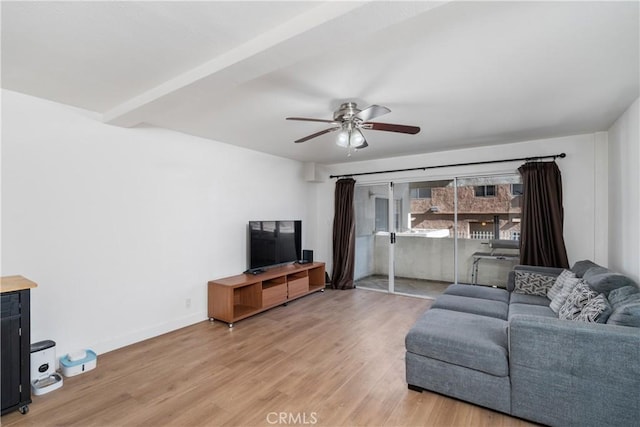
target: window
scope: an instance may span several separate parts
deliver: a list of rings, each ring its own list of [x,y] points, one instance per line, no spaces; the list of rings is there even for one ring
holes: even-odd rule
[[[519,196],[523,195],[523,184],[511,184],[511,194],[514,196]]]
[[[432,196],[431,191],[431,187],[424,187],[422,188],[412,188],[410,191],[410,197],[413,199],[431,198]]]
[[[478,197],[492,197],[496,195],[496,186],[494,185],[483,185],[479,186],[475,186],[475,196]]]

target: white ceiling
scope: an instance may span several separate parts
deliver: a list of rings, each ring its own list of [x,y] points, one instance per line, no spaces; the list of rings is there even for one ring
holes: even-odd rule
[[[293,2],[2,2],[2,87],[97,112],[108,123],[124,126],[149,124],[302,161],[333,163],[503,143],[606,130],[639,95],[640,33],[639,2]],[[369,147],[348,157],[346,149],[335,146],[335,132],[298,145],[292,141],[327,127],[320,123],[284,121],[287,116],[326,118],[344,101],[356,101],[361,108],[376,103],[392,110],[375,121],[421,126],[422,130],[417,136],[365,130]]]

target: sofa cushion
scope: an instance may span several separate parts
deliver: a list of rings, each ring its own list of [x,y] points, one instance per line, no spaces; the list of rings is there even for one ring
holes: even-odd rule
[[[588,322],[601,323],[606,323],[607,320],[612,312],[612,307],[604,294],[599,294],[588,302],[581,310],[575,320]]]
[[[509,302],[510,294],[507,290],[485,286],[462,284],[453,284],[446,288],[444,294],[461,296],[491,300],[507,303]]]
[[[587,303],[599,294],[593,290],[582,281],[575,286],[558,312],[558,318],[566,320],[576,320],[578,317],[583,307],[587,305]]]
[[[529,295],[516,293],[512,293],[510,301],[510,304],[515,304],[513,303],[522,304],[539,305],[543,306],[548,307],[550,302],[548,298],[544,296],[534,295]]]
[[[630,295],[640,293],[640,289],[636,286],[625,286],[611,291],[608,296],[608,299],[610,303],[614,308],[624,303]]]
[[[589,260],[584,260],[580,261],[577,261],[570,270],[579,278],[582,278],[585,272],[589,269],[593,267],[600,267],[600,266]]]
[[[508,318],[510,322],[513,316],[521,315],[533,315],[537,316],[546,317],[557,318],[556,314],[547,306],[539,305],[516,303],[512,303],[509,307],[509,311]]]
[[[583,278],[588,282],[588,278],[592,276],[607,273],[611,273],[611,271],[604,267],[598,266],[594,266],[585,271],[582,277]]]
[[[555,281],[555,278],[541,274],[521,271],[515,271],[515,287],[514,292],[523,294],[545,296],[550,288],[552,287]]]
[[[500,301],[495,301],[481,298],[477,298],[454,295],[443,294],[437,298],[431,307],[436,308],[480,315],[506,320],[508,313],[508,304]]]
[[[567,298],[575,286],[580,283],[582,279],[576,278],[565,279],[565,284],[555,296],[554,296],[549,305],[553,312],[557,314],[565,302]]]
[[[596,268],[592,268],[585,273],[584,278],[585,282],[594,290],[599,293],[603,293],[607,296],[612,290],[628,286],[634,286],[635,282],[625,275],[609,272],[602,273],[600,269]]]
[[[407,351],[413,353],[445,362],[487,373],[495,376],[504,377],[509,375],[507,345],[507,322],[503,320],[467,313],[432,308],[423,314],[408,333],[405,342]]]
[[[567,279],[576,278],[575,273],[569,270],[564,270],[556,279],[552,287],[548,290],[547,295],[547,299],[551,300],[557,295],[565,284]]]
[[[632,293],[623,297],[619,297],[612,291],[610,295],[614,294],[614,303],[610,300],[613,310],[606,323],[623,326],[640,327],[640,293]],[[619,289],[618,293],[622,293]]]

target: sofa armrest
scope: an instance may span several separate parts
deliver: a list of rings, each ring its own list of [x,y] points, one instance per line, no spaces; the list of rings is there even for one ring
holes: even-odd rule
[[[515,289],[515,271],[521,271],[540,274],[545,275],[556,277],[562,273],[563,269],[554,267],[546,267],[523,265],[516,265],[508,274],[507,286],[506,289],[511,292]]]
[[[513,415],[549,425],[577,426],[634,425],[640,416],[640,328],[627,327],[529,316],[514,316],[509,322],[509,347],[512,411]]]

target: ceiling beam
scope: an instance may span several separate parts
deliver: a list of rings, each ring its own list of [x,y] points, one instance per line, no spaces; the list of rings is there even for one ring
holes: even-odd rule
[[[148,115],[172,108],[172,103],[183,92],[197,92],[203,87],[214,96],[216,89],[227,90],[266,74],[327,50],[347,48],[350,41],[363,37],[432,9],[447,2],[338,2],[330,1],[313,8],[241,45],[118,105],[103,114],[103,122],[120,126],[129,127],[143,123]]]

